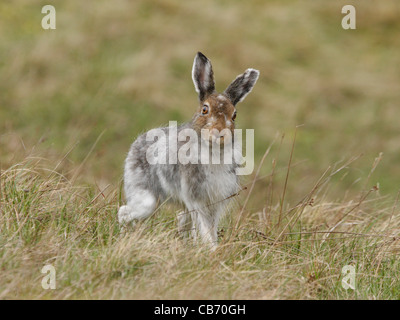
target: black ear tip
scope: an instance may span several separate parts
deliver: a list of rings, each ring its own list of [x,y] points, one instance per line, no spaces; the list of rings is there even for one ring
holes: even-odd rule
[[[260,74],[260,71],[252,68],[250,68],[246,70],[247,73],[258,78]]]
[[[199,52],[197,52],[197,58],[199,58],[204,61],[208,61],[208,59],[203,53]]]

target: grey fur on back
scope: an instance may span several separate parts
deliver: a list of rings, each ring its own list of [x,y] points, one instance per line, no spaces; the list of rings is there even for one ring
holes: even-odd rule
[[[137,187],[147,189],[158,199],[163,202],[168,196],[182,202],[181,195],[183,191],[181,182],[186,179],[190,181],[188,185],[187,195],[194,199],[204,201],[210,204],[213,202],[220,201],[238,191],[238,177],[234,170],[239,166],[232,159],[232,164],[183,164],[177,163],[170,164],[167,156],[167,164],[161,164],[153,165],[149,164],[146,158],[146,153],[149,147],[157,141],[146,141],[146,132],[138,137],[131,147],[125,162],[125,173],[129,173],[139,169],[142,173],[135,178],[134,185]],[[229,182],[235,181],[235,185],[227,185],[225,190],[218,190],[208,183],[211,174],[222,174],[228,178]],[[191,123],[186,123],[177,127],[178,135],[184,128],[191,128]],[[129,203],[129,188],[125,183],[125,193]],[[167,138],[169,138],[168,131],[168,127],[161,127],[160,130],[164,131]],[[187,142],[177,141],[178,149]],[[168,144],[164,147],[168,154],[169,148]],[[201,146],[198,144],[199,154]],[[201,138],[198,136],[199,143]]]

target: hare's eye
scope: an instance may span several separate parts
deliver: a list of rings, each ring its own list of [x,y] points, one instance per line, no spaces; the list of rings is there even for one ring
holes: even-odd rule
[[[207,105],[203,105],[202,110],[202,114],[207,114],[209,110],[209,107]]]
[[[233,122],[236,118],[236,111],[235,111],[232,117]]]

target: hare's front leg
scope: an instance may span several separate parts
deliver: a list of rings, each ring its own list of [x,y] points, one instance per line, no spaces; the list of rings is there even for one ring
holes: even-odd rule
[[[186,210],[187,211],[181,211],[177,214],[178,226],[178,233],[184,238],[189,238],[190,234],[194,239],[195,237],[195,230],[193,224],[192,218],[191,217],[191,213]]]
[[[215,206],[210,206],[206,203],[199,201],[191,199],[187,197],[184,202],[188,211],[190,212],[192,230],[191,234],[195,242],[198,234],[202,242],[210,246],[214,250],[216,249],[218,240],[217,235],[217,227],[218,219],[215,218],[215,214],[214,210],[217,209],[218,212],[220,208],[212,208]],[[187,216],[186,219],[190,219]],[[186,224],[188,223],[186,220]]]
[[[218,244],[218,227],[220,219],[224,213],[227,208],[225,204],[215,204],[207,207],[208,210],[200,212],[196,217],[198,221],[197,223],[199,232],[204,242],[211,244],[212,249],[215,250]]]
[[[210,212],[198,211],[200,212],[196,212],[196,227],[203,242],[204,243],[208,244],[214,250],[216,249],[218,241],[217,230],[217,225],[214,224],[215,220],[213,216]]]
[[[128,201],[127,205],[120,207],[118,214],[118,220],[120,224],[128,224],[133,222],[133,220],[140,220],[144,219],[148,217],[153,213],[155,209],[157,204],[157,200],[155,196],[149,191],[144,189],[135,189],[131,194],[127,195]]]
[[[191,214],[192,226],[192,231],[191,233],[194,240],[196,241],[197,235],[199,235],[200,240],[205,244],[210,246],[214,251],[216,249],[218,240],[217,235],[217,227],[215,218],[213,212],[203,203],[198,203],[194,204],[190,202],[187,206]]]

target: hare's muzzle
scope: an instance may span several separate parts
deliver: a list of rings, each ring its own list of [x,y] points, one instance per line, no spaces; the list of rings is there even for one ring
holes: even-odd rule
[[[208,140],[213,143],[216,143],[222,145],[231,141],[232,141],[232,133],[230,129],[226,128],[219,130],[215,128],[209,130],[209,138]]]

